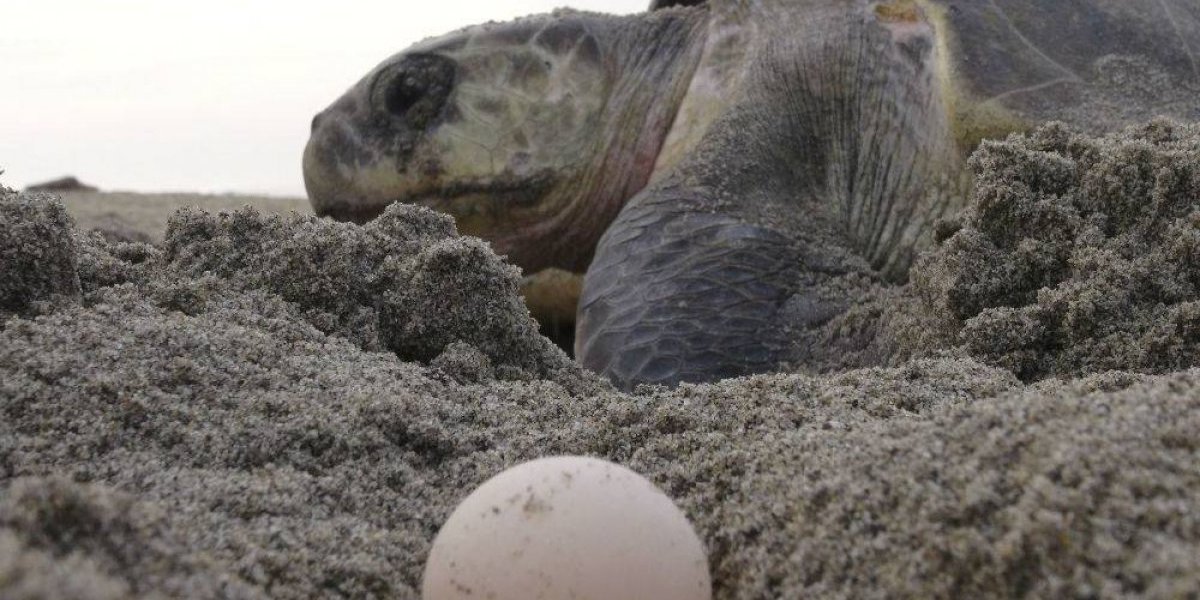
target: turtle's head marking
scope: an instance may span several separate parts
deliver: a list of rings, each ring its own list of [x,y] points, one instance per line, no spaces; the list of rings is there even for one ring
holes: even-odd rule
[[[305,183],[316,213],[358,222],[369,220],[394,201],[419,203],[454,215],[462,233],[483,237],[527,271],[554,266],[578,271],[587,265],[595,242],[622,203],[647,180],[675,109],[690,71],[677,56],[689,48],[699,20],[673,10],[670,15],[628,18],[563,11],[502,24],[480,25],[424,42],[384,61],[315,119],[304,157]],[[645,59],[659,48],[638,49],[622,29],[645,34],[648,27],[657,28],[649,38],[676,51]]]

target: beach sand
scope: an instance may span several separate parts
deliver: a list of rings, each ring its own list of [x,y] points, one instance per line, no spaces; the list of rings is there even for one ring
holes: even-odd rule
[[[173,214],[159,244],[125,243],[84,232],[56,197],[4,192],[0,207],[0,598],[417,598],[424,559],[441,522],[472,488],[508,466],[541,456],[581,454],[608,458],[649,477],[684,509],[708,550],[716,598],[1190,597],[1200,590],[1200,337],[1194,310],[1200,295],[1200,133],[1158,123],[1100,141],[1053,128],[985,146],[972,160],[978,183],[968,212],[939,228],[939,244],[914,267],[910,284],[870,297],[816,334],[847,347],[849,370],[797,363],[795,371],[672,389],[643,387],[626,394],[578,366],[538,332],[519,295],[520,275],[479,240],[457,236],[449,219],[423,209],[396,205],[365,227],[249,208],[219,213],[189,208]]]
[[[169,218],[177,210],[186,207],[197,207],[210,212],[232,211],[245,206],[253,206],[264,213],[285,214],[292,212],[312,214],[312,207],[306,198],[279,196],[259,196],[232,194],[143,193],[112,191],[70,191],[57,194],[80,230],[98,230],[111,241],[144,241],[158,243],[162,241]]]

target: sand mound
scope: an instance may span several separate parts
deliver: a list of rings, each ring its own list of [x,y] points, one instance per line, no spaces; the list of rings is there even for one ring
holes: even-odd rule
[[[956,223],[943,224],[940,247],[917,263],[910,276],[917,306],[906,313],[920,319],[907,325],[904,356],[919,355],[930,349],[957,346],[986,363],[1010,369],[1026,381],[1055,376],[1075,376],[1118,368],[1159,374],[1200,364],[1200,127],[1158,122],[1099,140],[1071,133],[1059,125],[1046,126],[1032,134],[984,144],[971,160],[977,184],[969,208]]]
[[[1022,384],[1012,372],[965,358],[918,359],[896,368],[863,369],[830,376],[778,375],[624,394],[578,369],[540,335],[519,301],[516,274],[478,241],[456,237],[446,220],[421,209],[397,207],[365,228],[302,217],[267,217],[250,210],[220,215],[185,210],[175,217],[162,247],[107,242],[97,234],[77,234],[53,199],[6,193],[0,203],[1,330],[0,335],[0,598],[315,598],[417,598],[422,564],[437,528],[468,490],[507,466],[549,454],[591,454],[626,464],[661,486],[692,519],[709,551],[717,598],[836,597],[1178,596],[1200,587],[1200,370],[1154,376],[1112,373],[1066,383]]]
[[[50,304],[74,301],[80,296],[80,289],[73,232],[73,222],[60,202],[47,195],[23,195],[0,187],[0,264],[0,322],[13,315],[30,315],[49,308]]]
[[[325,333],[351,340],[365,350],[390,350],[402,359],[427,362],[438,356],[450,343],[461,342],[474,347],[512,378],[551,377],[557,370],[578,371],[571,361],[540,334],[517,292],[520,282],[519,270],[502,262],[481,239],[457,237],[452,218],[423,208],[398,204],[389,208],[382,216],[361,227],[307,216],[265,216],[250,208],[215,216],[196,209],[182,209],[169,222],[164,244],[165,266],[172,276],[194,280],[215,276],[229,289],[265,291],[302,309],[308,322]]]

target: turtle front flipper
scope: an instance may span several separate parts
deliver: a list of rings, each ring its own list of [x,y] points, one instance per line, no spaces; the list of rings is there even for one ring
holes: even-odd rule
[[[668,384],[705,381],[774,370],[785,364],[818,370],[838,362],[838,349],[823,342],[819,329],[886,281],[902,282],[915,253],[932,235],[935,221],[962,200],[963,168],[948,122],[933,30],[915,4],[906,12],[880,10],[869,4],[862,13],[835,7],[813,13],[810,37],[770,36],[741,98],[711,126],[698,146],[673,170],[632,199],[601,239],[585,281],[577,319],[576,358],[626,388],[640,382]]]
[[[686,210],[691,205],[708,199],[694,196],[699,191],[667,185],[639,197],[622,213],[603,241],[586,279],[577,321],[576,356],[585,366],[606,375],[622,388],[641,382],[671,384],[683,381],[707,381],[769,370],[777,366],[788,345],[788,334],[774,324],[775,315],[791,295],[800,265],[798,249],[787,237],[725,214]]]
[[[585,280],[577,318],[576,356],[584,366],[603,374],[623,389],[642,383],[673,385],[682,382],[704,382],[776,370],[802,356],[811,358],[820,352],[808,346],[816,330],[850,306],[846,298],[866,293],[880,280],[863,258],[849,248],[835,228],[822,225],[815,213],[795,213],[809,228],[792,218],[775,219],[741,209],[746,204],[766,209],[774,186],[761,186],[737,199],[726,198],[719,185],[714,188],[683,174],[669,177],[634,198],[603,237]]]

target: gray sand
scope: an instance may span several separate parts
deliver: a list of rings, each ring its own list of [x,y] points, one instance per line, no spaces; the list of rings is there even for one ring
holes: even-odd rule
[[[307,198],[226,194],[141,193],[115,191],[76,191],[56,191],[76,222],[78,228],[84,230],[96,230],[111,241],[147,241],[158,243],[162,241],[168,219],[178,209],[195,206],[211,212],[232,211],[249,204],[266,213],[285,214],[292,212],[311,214],[312,210]]]
[[[1101,142],[1049,130],[986,148],[974,161],[981,183],[969,211],[914,273],[912,284],[830,326],[861,341],[861,361],[892,364],[823,375],[782,374],[624,394],[580,369],[540,335],[516,294],[520,276],[479,241],[455,236],[451,222],[419,208],[395,207],[367,227],[244,211],[213,216],[193,209],[176,214],[161,246],[113,242],[77,230],[55,199],[4,192],[0,205],[0,598],[254,597],[416,597],[427,547],[445,517],[471,488],[509,465],[549,454],[590,454],[623,463],[658,483],[692,519],[708,549],[717,598],[1194,597],[1200,590],[1200,374],[1195,330],[1179,324],[1200,280],[1186,245],[1196,237],[1197,146],[1194,132],[1161,144],[1151,131]],[[988,206],[1063,213],[1071,235],[1052,233],[1032,217],[990,230]],[[1146,290],[1134,263],[1152,255],[1168,287]],[[1086,298],[1098,306],[1091,319],[1046,317],[1060,303],[1078,307]],[[997,325],[1015,310],[1025,329]],[[979,238],[986,251],[972,251],[960,238]],[[1190,182],[1179,193],[1163,181]],[[1061,267],[1031,274],[1032,264]],[[1176,179],[1157,179],[1176,164]]]
[[[1053,377],[1074,377],[1116,368],[1161,374],[1198,365],[1200,345],[1200,127],[1155,122],[1103,140],[1073,135],[1061,125],[1046,126],[1030,136],[986,143],[970,159],[977,183],[970,207],[954,222],[941,224],[942,244],[912,268],[912,304],[893,325],[901,358],[925,354],[931,349],[955,346],[983,362],[1011,370],[1027,381]]]

